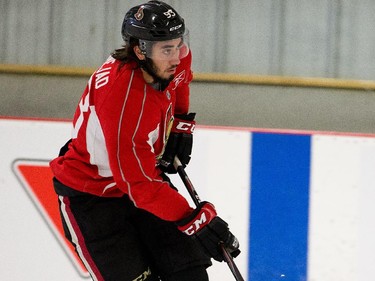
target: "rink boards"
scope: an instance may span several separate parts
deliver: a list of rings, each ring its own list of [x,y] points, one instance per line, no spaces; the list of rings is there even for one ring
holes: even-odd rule
[[[375,136],[336,134],[332,133],[271,131],[233,128],[201,127],[196,128],[194,142],[193,157],[187,171],[201,198],[212,202],[216,205],[219,215],[229,222],[230,228],[240,241],[242,254],[235,260],[246,280],[258,281],[269,280],[320,280],[363,281],[371,279],[375,272],[372,265],[375,260],[374,220],[375,206]],[[70,136],[70,123],[61,121],[0,119],[0,169],[0,220],[2,224],[0,235],[0,280],[87,280],[87,274],[62,236],[54,195],[51,189],[51,174],[47,163]],[[211,280],[234,280],[225,264],[214,263],[209,272]],[[178,176],[171,176],[181,192],[188,196]]]

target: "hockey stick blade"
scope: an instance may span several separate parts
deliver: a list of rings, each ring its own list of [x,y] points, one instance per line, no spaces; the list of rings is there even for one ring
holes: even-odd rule
[[[174,166],[178,173],[188,192],[197,207],[201,201],[195,189],[178,157],[176,156],[174,160]],[[234,277],[236,281],[244,281],[244,279],[241,274],[232,257],[225,247],[223,243],[221,243],[220,246],[222,250],[223,254],[224,261],[226,262]]]

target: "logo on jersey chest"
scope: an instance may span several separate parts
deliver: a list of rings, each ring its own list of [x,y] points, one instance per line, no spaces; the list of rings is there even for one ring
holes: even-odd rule
[[[173,84],[174,82],[173,88],[171,89],[175,90],[180,83],[185,80],[185,70],[181,71],[183,72],[178,73],[172,81]]]

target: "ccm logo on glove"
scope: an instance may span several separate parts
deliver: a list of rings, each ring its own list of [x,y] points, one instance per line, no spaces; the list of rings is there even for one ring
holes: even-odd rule
[[[217,215],[214,206],[208,202],[201,202],[193,212],[186,218],[176,223],[179,230],[197,240],[203,247],[203,248],[208,255],[218,261],[223,261],[223,254],[222,250],[219,246],[220,243],[223,243],[225,247],[232,256],[235,257],[240,253],[238,240],[229,230],[228,224],[219,217]]]
[[[192,220],[179,222],[179,224],[178,229],[188,235],[194,235],[200,230],[211,222],[213,218],[214,218],[218,215],[217,214],[214,207],[211,203],[204,203],[201,208],[196,209],[189,217],[189,218],[193,218]]]
[[[162,171],[166,173],[173,174],[178,173],[173,164],[175,157],[177,155],[184,168],[189,163],[192,150],[193,140],[193,131],[195,127],[195,113],[190,113],[183,115],[175,115],[170,134],[162,157],[159,161],[159,167]]]
[[[186,122],[178,120],[177,121],[174,125],[176,126],[173,128],[172,127],[172,132],[180,133],[184,132],[185,133],[193,133],[195,126],[195,122]]]

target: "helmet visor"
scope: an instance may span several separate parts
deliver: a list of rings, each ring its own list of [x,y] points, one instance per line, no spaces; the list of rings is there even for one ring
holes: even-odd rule
[[[142,52],[145,56],[154,60],[168,60],[181,59],[187,56],[189,52],[189,33],[187,29],[184,35],[175,39],[160,41],[139,40],[140,44],[139,46]]]

